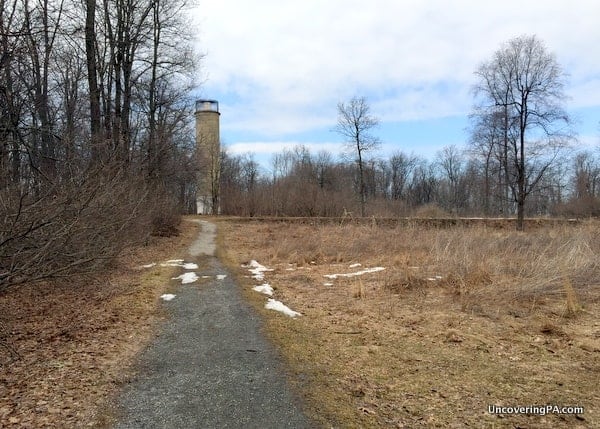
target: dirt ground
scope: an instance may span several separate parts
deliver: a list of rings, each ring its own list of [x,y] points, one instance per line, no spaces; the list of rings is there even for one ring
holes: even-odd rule
[[[220,222],[219,227],[223,246],[231,265],[236,267],[249,297],[265,316],[269,333],[284,354],[294,374],[294,378],[316,417],[327,427],[432,427],[455,428],[471,427],[506,428],[591,428],[600,426],[600,392],[597,385],[600,374],[600,308],[597,294],[589,293],[575,315],[569,315],[565,309],[565,297],[561,294],[542,293],[522,299],[494,293],[492,289],[483,289],[465,299],[451,283],[417,265],[439,258],[417,238],[395,246],[393,258],[386,254],[388,245],[368,242],[369,229],[360,226],[302,225],[262,222]],[[250,290],[257,283],[241,265],[253,259],[272,269],[263,279],[274,288],[274,297],[303,315],[294,319],[264,309],[265,297]],[[584,412],[576,414],[518,415],[489,413],[490,405],[505,406],[584,406]],[[385,270],[352,277],[329,278],[324,275],[347,273],[383,265]],[[373,234],[379,240],[394,239],[398,231]],[[403,266],[401,271],[417,271],[401,278],[394,273],[394,264]],[[489,239],[500,239],[495,230],[489,230]],[[597,284],[585,286],[587,291],[599,290]]]
[[[0,338],[6,346],[0,346],[0,428],[79,427],[104,427],[111,421],[111,412],[108,406],[113,395],[130,376],[130,367],[136,355],[152,337],[153,327],[160,318],[159,297],[167,286],[173,268],[156,266],[149,268],[140,266],[183,257],[197,232],[197,224],[182,222],[180,237],[152,238],[148,245],[125,255],[110,268],[110,272],[57,283],[39,283],[18,288],[0,295]]]

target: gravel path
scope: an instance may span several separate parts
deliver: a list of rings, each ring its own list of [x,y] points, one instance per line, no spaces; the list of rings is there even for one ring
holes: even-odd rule
[[[286,384],[285,371],[273,348],[260,333],[260,319],[243,300],[238,288],[227,271],[213,255],[215,225],[202,221],[202,233],[190,249],[190,262],[203,255],[210,255],[203,259],[197,274],[211,276],[209,283],[188,284],[179,286],[174,299],[164,303],[170,317],[163,327],[157,339],[141,356],[138,375],[124,390],[120,396],[121,418],[115,425],[115,429],[134,428],[305,428],[313,426],[303,414]],[[216,279],[219,274],[228,275],[223,280]]]

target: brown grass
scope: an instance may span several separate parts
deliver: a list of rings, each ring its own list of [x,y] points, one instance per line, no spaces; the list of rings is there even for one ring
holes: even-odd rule
[[[294,320],[264,310],[268,331],[291,364],[296,380],[316,417],[328,427],[597,427],[600,423],[597,381],[600,371],[599,283],[600,227],[594,223],[576,226],[540,227],[525,233],[481,227],[430,228],[423,226],[389,228],[363,225],[302,225],[268,222],[224,222],[219,225],[228,258],[240,271],[239,264],[253,258],[276,270],[267,274],[266,280],[276,289],[274,297],[304,315]],[[580,416],[497,416],[486,413],[489,404],[510,405],[558,404],[586,406],[586,413]],[[380,266],[387,268],[380,272],[332,280],[333,286],[324,286],[324,274],[352,272],[351,263],[362,263],[362,268]],[[263,300],[256,296],[253,300],[262,308]],[[243,280],[248,287],[253,281]]]

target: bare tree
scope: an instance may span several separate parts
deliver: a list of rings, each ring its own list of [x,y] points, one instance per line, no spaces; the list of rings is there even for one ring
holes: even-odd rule
[[[600,190],[600,166],[599,161],[592,152],[585,151],[576,155],[573,160],[574,166],[574,185],[575,197],[579,198],[590,197],[597,197]]]
[[[376,117],[371,115],[370,108],[365,97],[354,97],[346,103],[342,102],[338,103],[338,118],[335,131],[344,138],[347,149],[352,150],[356,157],[356,162],[358,169],[358,183],[361,211],[361,216],[365,216],[366,195],[365,170],[365,153],[371,151],[376,150],[380,145],[380,140],[372,134],[373,130],[378,126],[379,121]]]
[[[437,153],[436,158],[442,174],[449,187],[449,191],[447,197],[447,208],[457,212],[464,208],[466,191],[465,186],[464,175],[465,165],[462,152],[455,145],[451,145],[445,147]]]
[[[438,189],[438,180],[436,176],[435,165],[434,163],[430,163],[424,159],[419,159],[412,171],[411,182],[410,181],[408,192],[410,205],[413,207],[430,204],[435,202],[436,193]]]
[[[86,0],[85,5],[85,46],[86,54],[87,76],[89,90],[88,94],[90,109],[90,127],[92,155],[92,162],[96,163],[100,161],[101,127],[100,92],[98,78],[97,49],[96,30],[96,12],[97,4],[96,0]]]
[[[535,188],[560,151],[570,139],[569,118],[563,107],[564,93],[564,74],[554,55],[548,52],[543,43],[535,36],[520,36],[509,41],[496,51],[491,60],[482,64],[476,72],[479,81],[475,89],[480,98],[479,115],[498,115],[502,117],[502,139],[505,158],[505,172],[517,209],[517,229],[522,231],[526,198]]]
[[[390,182],[391,188],[390,192],[392,200],[398,200],[404,198],[410,175],[417,164],[418,159],[414,154],[408,155],[399,151],[391,155],[389,160],[390,172],[391,173]]]

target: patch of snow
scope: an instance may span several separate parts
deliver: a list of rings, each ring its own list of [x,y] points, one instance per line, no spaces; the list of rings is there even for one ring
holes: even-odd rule
[[[224,280],[227,276],[228,275],[222,274],[218,274],[216,277],[217,280]]]
[[[179,280],[179,278],[182,282],[182,284],[185,284],[192,283],[199,279],[199,277],[193,272],[189,272],[181,275],[171,279],[175,280]]]
[[[142,265],[141,268],[151,268],[157,265],[155,264],[157,263],[150,263],[148,264]]]
[[[437,281],[443,279],[443,277],[438,275],[435,275],[437,276],[427,278],[428,281]]]
[[[253,289],[254,291],[262,293],[266,295],[272,296],[273,294],[273,289],[268,283],[264,283],[264,284],[257,286],[253,287]]]
[[[201,278],[203,279],[207,279],[212,277],[207,275],[206,275],[202,275]]]
[[[174,260],[170,260],[160,264],[160,266],[165,267],[182,267],[187,270],[189,270],[198,269],[198,265],[194,263],[185,263],[183,259],[176,259]]]
[[[349,268],[356,268],[361,266],[363,265],[359,263],[355,263],[350,265],[349,264]]]
[[[322,285],[326,286],[333,286],[333,283],[327,282]]]
[[[176,297],[176,295],[172,294],[164,294],[159,297],[161,298],[165,301],[170,301]]]
[[[323,276],[330,279],[336,279],[339,277],[350,277],[357,276],[365,274],[370,273],[381,271],[386,269],[383,267],[372,267],[374,268],[369,268],[359,271],[351,273],[337,274],[327,274]]]
[[[420,269],[420,267],[416,266],[410,266],[407,268],[412,269]]]
[[[264,278],[264,272],[275,271],[262,265],[255,260],[251,260],[248,265],[242,265],[242,267],[247,268],[249,268],[250,273],[253,273],[252,277],[257,280],[262,281]]]
[[[298,316],[301,316],[301,314],[297,312],[292,310],[281,302],[273,299],[268,299],[268,302],[265,304],[265,308],[281,312],[290,317],[294,318]]]
[[[295,268],[286,268],[286,271],[295,271]]]

